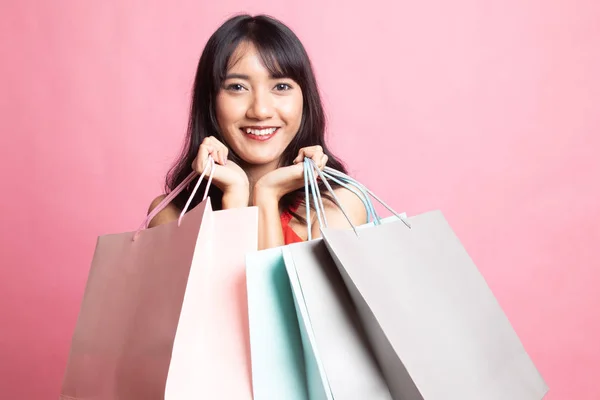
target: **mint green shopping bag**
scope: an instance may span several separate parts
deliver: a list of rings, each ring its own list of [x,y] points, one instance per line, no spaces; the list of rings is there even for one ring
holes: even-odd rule
[[[281,248],[282,247],[249,253],[246,257],[246,271],[253,391],[255,400],[318,400],[323,399],[332,400],[329,389],[318,362],[318,357],[314,352],[312,333],[308,319],[300,317],[304,312],[302,302],[297,302],[293,295]]]

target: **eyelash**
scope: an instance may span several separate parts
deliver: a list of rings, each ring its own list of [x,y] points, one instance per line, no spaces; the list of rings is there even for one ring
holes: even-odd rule
[[[292,86],[286,83],[277,83],[279,84],[275,85],[276,88],[282,86],[286,86],[287,88],[288,89],[283,89],[283,91],[291,90],[292,88]]]
[[[241,84],[234,83],[236,84],[231,84],[226,87],[227,90],[236,91],[241,91],[239,90],[233,89],[236,87],[244,88],[243,87]]]
[[[242,90],[239,88],[244,88],[244,86],[238,83],[236,83],[228,85],[226,89],[229,90],[236,92],[240,91]],[[275,85],[275,88],[279,88],[283,86],[286,87],[283,89],[277,89],[277,91],[284,91],[291,90],[292,86],[286,83],[279,83]]]

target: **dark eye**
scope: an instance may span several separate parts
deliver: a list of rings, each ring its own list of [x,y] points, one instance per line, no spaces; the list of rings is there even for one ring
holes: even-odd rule
[[[291,88],[291,86],[285,83],[280,83],[276,85],[275,88],[278,91],[283,91],[290,90]]]
[[[227,86],[227,90],[235,91],[239,91],[244,90],[244,87],[240,84],[234,83],[236,84],[231,84]]]

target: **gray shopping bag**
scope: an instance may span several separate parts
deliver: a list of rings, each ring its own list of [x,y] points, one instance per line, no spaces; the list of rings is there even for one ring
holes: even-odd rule
[[[544,397],[548,389],[489,287],[440,211],[433,211],[409,218],[407,225],[401,220],[359,230],[358,234],[350,230],[322,228],[323,238],[357,307],[358,313],[393,396],[396,400],[538,400]]]
[[[303,325],[309,327],[315,352],[324,376],[328,383],[331,394],[334,399],[352,400],[392,400],[391,394],[369,346],[352,301],[334,262],[328,252],[322,239],[281,247],[285,264],[298,310],[298,317],[305,320]]]

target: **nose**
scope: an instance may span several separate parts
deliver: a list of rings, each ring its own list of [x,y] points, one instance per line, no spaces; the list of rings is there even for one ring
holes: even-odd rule
[[[259,91],[255,91],[252,97],[252,102],[249,106],[247,112],[247,116],[249,119],[264,120],[268,119],[272,117],[274,112],[273,101],[272,97],[269,92]]]

